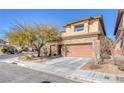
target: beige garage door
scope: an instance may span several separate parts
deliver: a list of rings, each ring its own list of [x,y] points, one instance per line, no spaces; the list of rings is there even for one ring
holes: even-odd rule
[[[83,44],[74,44],[65,46],[67,47],[67,56],[72,57],[88,57],[92,56],[92,43],[87,43]]]

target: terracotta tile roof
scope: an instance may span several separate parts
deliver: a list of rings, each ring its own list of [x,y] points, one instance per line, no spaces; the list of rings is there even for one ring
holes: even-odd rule
[[[75,21],[70,22],[64,25],[64,27],[69,26],[72,24],[78,23],[83,21],[92,20],[99,19],[100,22],[103,29],[105,36],[106,34],[105,28],[104,25],[103,16],[98,16],[94,17],[89,17],[85,18]]]
[[[124,9],[120,9],[122,10],[119,10],[117,19],[115,28],[114,33],[115,36],[118,29],[119,24],[121,20],[121,18],[124,12]]]

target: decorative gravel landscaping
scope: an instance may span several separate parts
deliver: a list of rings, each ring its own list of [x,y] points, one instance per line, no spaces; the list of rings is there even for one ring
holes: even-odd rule
[[[107,61],[106,63],[101,65],[97,64],[93,59],[92,61],[88,63],[82,67],[81,66],[81,70],[90,70],[88,71],[92,70],[90,71],[102,72],[106,73],[115,74],[117,76],[124,76],[124,71],[119,70],[117,66],[117,64],[116,66],[112,60]]]
[[[44,57],[46,56],[42,57],[44,56],[40,57],[29,55],[24,55],[26,56],[22,56],[18,57],[18,61],[29,62],[34,62],[39,63],[49,60],[54,59],[59,57],[46,57],[48,56]]]
[[[17,59],[20,60],[27,62],[32,61],[36,61],[34,60],[39,61],[40,61],[44,58],[40,57],[35,57],[34,55],[34,57],[31,55],[25,55],[27,56],[22,56]]]

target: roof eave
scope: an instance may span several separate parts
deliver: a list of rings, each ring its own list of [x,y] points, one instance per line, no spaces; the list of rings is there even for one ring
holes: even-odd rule
[[[100,23],[101,23],[103,30],[105,36],[106,34],[105,28],[103,20],[103,16],[97,16],[95,17],[90,17],[82,19],[68,23],[64,25],[64,27],[71,26],[69,25],[73,24],[84,21],[89,20],[91,20],[100,19]]]
[[[119,24],[121,20],[121,18],[124,12],[124,10],[120,10],[118,13],[117,20],[116,21],[116,25],[114,31],[114,35],[116,35]]]

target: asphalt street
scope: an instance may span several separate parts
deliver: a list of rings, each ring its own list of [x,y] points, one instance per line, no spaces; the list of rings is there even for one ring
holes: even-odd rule
[[[55,83],[76,83],[76,81],[69,80],[61,77],[46,73],[38,71],[33,70],[31,69],[18,66],[16,64],[12,64],[0,62],[0,83],[40,83],[44,82]]]

